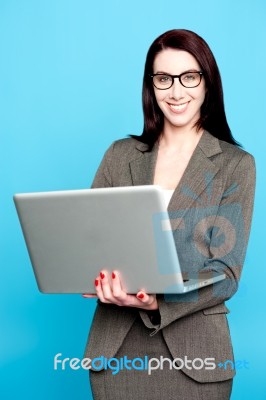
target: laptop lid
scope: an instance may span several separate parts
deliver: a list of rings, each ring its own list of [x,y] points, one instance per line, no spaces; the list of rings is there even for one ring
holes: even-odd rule
[[[140,186],[51,192],[17,194],[13,196],[37,282],[40,291],[47,293],[95,293],[94,280],[103,268],[111,271],[115,269],[121,274],[125,290],[129,293],[135,293],[140,290],[144,290],[149,293],[183,292],[183,281],[172,233],[165,230],[168,221],[161,221],[161,213],[166,214],[166,208],[161,187],[153,185]]]

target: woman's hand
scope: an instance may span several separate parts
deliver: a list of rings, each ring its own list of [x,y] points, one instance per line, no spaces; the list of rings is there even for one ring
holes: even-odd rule
[[[102,303],[113,304],[120,306],[135,307],[147,310],[154,310],[158,309],[158,305],[156,295],[149,295],[142,291],[139,292],[135,295],[128,294],[122,289],[119,275],[117,271],[113,271],[111,278],[107,272],[108,271],[104,270],[100,272],[100,275],[95,280],[96,295],[84,294],[83,297],[88,297],[88,298],[97,296]]]

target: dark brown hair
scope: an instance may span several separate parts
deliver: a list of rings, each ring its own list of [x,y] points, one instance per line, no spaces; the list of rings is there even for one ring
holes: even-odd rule
[[[164,116],[158,105],[154,94],[154,90],[152,80],[149,75],[153,73],[153,66],[156,55],[166,49],[176,49],[186,51],[193,55],[199,64],[204,76],[207,91],[201,109],[201,115],[196,124],[198,130],[202,128],[207,130],[214,136],[222,140],[235,145],[239,145],[233,137],[226,119],[224,105],[222,83],[218,67],[213,54],[208,45],[201,37],[192,31],[180,29],[166,31],[154,41],[150,47],[147,54],[144,72],[142,96],[144,119],[144,129],[140,136],[131,135],[135,138],[148,144],[151,149],[162,131],[164,122]]]

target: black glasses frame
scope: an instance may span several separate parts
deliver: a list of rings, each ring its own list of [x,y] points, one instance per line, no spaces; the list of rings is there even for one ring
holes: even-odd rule
[[[178,78],[180,83],[183,87],[190,88],[194,88],[200,85],[202,79],[203,73],[202,71],[188,71],[178,75],[174,75],[163,73],[152,74],[148,75],[152,78],[153,81],[153,86],[157,88],[159,90],[166,90],[172,87],[174,83],[174,79],[177,78]],[[181,80],[182,76],[189,74],[190,73],[196,73],[200,75],[200,80],[198,84],[194,86],[185,86],[182,82]],[[169,76],[172,80],[172,82],[170,86],[166,88],[159,88],[154,84],[154,80],[153,79],[155,76]]]

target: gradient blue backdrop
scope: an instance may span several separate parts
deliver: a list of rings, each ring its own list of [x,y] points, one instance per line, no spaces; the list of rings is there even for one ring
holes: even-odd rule
[[[252,233],[240,290],[229,303],[231,313],[229,317],[236,359],[248,361],[249,369],[240,369],[235,380],[232,400],[265,399],[265,289],[265,208],[262,201],[265,196],[265,145],[266,125],[265,84],[266,64],[265,49],[266,27],[266,4],[264,0],[182,1],[137,0],[130,2],[119,0],[102,1],[78,0],[0,0],[0,240],[1,246],[0,301],[0,362],[1,370],[0,397],[5,400],[22,399],[48,399],[80,400],[91,398],[86,371],[53,371],[53,356],[60,351],[66,357],[82,357],[83,351],[95,304],[95,300],[86,300],[77,295],[43,295],[38,292],[11,196],[16,192],[88,188],[104,152],[112,141],[132,133],[140,133],[142,128],[141,83],[146,52],[153,39],[163,32],[173,28],[187,28],[195,31],[206,39],[215,54],[223,79],[227,116],[234,135],[256,158],[258,173],[256,204]]]

